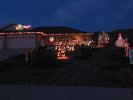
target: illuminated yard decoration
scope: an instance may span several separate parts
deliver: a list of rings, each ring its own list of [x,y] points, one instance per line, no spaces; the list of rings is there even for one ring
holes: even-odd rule
[[[73,42],[69,42],[65,44],[67,45],[65,46],[67,51],[74,51],[75,50],[74,45],[74,43]]]
[[[56,42],[55,45],[55,50],[56,50],[60,49],[61,45],[65,45],[64,46],[67,52],[68,51],[74,51],[75,50],[74,45],[75,47],[74,43],[70,42]]]
[[[110,38],[109,38],[108,34],[107,34],[104,32],[101,33],[103,34],[99,34],[98,41],[98,46],[96,47],[100,48],[104,47],[109,44],[109,42]]]
[[[19,24],[16,26],[16,30],[27,30],[31,29],[31,25],[23,25]]]
[[[67,52],[70,52],[75,50],[74,45],[74,43],[72,42],[55,42],[55,49],[57,52],[57,59],[64,60],[64,59],[68,59],[68,57],[66,55]]]
[[[98,41],[98,48],[104,47],[103,46],[103,39],[101,34],[99,34]]]
[[[125,41],[122,37],[120,32],[119,35],[119,36],[115,44],[117,47],[125,47]]]
[[[92,40],[88,42],[87,45],[88,46],[92,48],[95,48],[96,47],[95,43],[96,42]]]
[[[130,49],[129,54],[130,60],[130,64],[133,64],[133,49]]]
[[[129,57],[129,50],[131,49],[130,45],[127,38],[126,40],[125,38],[125,47],[126,57]]]
[[[62,60],[68,59],[69,58],[65,55],[66,51],[65,50],[61,50],[57,52],[57,59]]]
[[[16,30],[23,30],[22,25],[20,24],[16,26]]]
[[[50,37],[49,39],[51,43],[52,42],[54,41],[54,37]]]
[[[58,46],[57,49],[57,59],[60,60],[65,60],[69,58],[65,55],[66,51],[66,48],[64,44],[62,44]]]

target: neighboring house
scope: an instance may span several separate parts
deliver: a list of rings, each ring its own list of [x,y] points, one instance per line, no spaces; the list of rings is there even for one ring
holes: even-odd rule
[[[11,24],[7,26],[0,29],[0,49],[27,49],[40,47],[42,44],[42,39],[44,34],[41,32],[37,32],[31,31],[31,29],[28,30],[29,25],[28,27],[28,25],[23,27],[23,26],[16,24]]]
[[[56,27],[39,27],[32,29],[35,31],[40,31],[44,33],[44,41],[46,45],[51,46],[55,44],[55,42],[63,42],[61,41],[66,42],[71,42],[75,44],[83,44],[88,43],[91,39],[92,34],[90,33],[75,29],[67,27],[61,27],[63,26],[59,27],[58,26]]]

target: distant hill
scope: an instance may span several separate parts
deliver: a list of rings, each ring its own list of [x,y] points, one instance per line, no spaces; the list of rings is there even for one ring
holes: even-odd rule
[[[120,30],[116,30],[111,32],[111,35],[114,36],[119,33],[122,33],[123,38],[133,38],[133,29],[124,29]]]

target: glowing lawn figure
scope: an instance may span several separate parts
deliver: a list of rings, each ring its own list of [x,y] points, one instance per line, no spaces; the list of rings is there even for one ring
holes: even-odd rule
[[[133,64],[133,50],[132,48],[129,52],[130,62],[130,64]]]
[[[129,57],[129,50],[131,49],[130,45],[128,41],[128,39],[126,39],[125,42],[125,47],[126,57]]]
[[[61,45],[59,46],[57,52],[58,50],[57,55],[57,59],[61,60],[65,60],[69,58],[64,54],[66,53],[66,49],[64,45]]]
[[[119,35],[118,39],[115,44],[117,47],[125,47],[125,41],[122,37],[120,32]]]

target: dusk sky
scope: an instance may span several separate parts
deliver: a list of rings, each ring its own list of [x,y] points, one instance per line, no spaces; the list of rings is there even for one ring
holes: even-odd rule
[[[29,24],[33,26],[33,27],[40,26],[68,26],[74,28],[79,29],[90,32],[101,31],[110,31],[118,29],[122,29],[133,28],[133,0],[1,0],[0,3],[0,26],[6,25],[14,22],[16,23]]]

